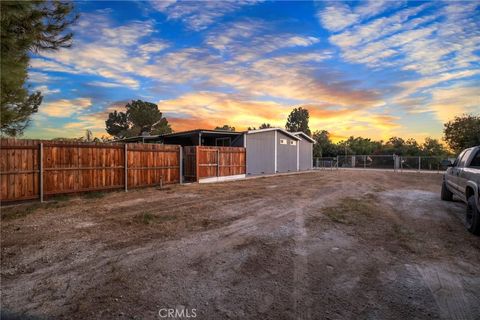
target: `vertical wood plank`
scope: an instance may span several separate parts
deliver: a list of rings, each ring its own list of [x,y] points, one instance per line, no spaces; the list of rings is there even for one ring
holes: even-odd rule
[[[43,143],[40,143],[39,146],[39,189],[40,201],[42,202],[44,201],[43,186]]]
[[[127,145],[129,144],[125,143],[124,148],[124,176],[125,192],[129,191],[128,190],[128,153],[127,149],[128,149]]]

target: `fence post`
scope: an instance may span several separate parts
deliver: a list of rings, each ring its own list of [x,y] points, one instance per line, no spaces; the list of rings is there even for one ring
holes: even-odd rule
[[[220,151],[218,147],[217,148],[217,177],[219,177],[220,163],[219,163],[220,161],[220,157],[219,159],[220,153]]]
[[[200,157],[199,154],[200,150],[199,146],[196,146],[195,149],[195,163],[196,168],[195,173],[196,171],[196,180],[198,183],[200,179],[199,174],[199,161]]]
[[[183,184],[183,151],[183,147],[181,146],[179,146],[179,183],[182,184]]]
[[[419,162],[418,171],[421,171],[421,156],[418,157]]]
[[[128,152],[127,149],[128,151],[127,143],[125,143],[124,146],[124,174],[125,192],[129,191],[128,190],[128,155],[127,157]]]
[[[43,143],[40,143],[39,146],[39,189],[40,201],[44,203],[44,199],[43,180]]]

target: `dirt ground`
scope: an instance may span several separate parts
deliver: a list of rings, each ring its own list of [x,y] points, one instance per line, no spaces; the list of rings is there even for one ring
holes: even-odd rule
[[[480,319],[480,237],[473,236],[464,229],[461,219],[465,209],[461,202],[443,202],[439,199],[441,174],[431,174],[355,171],[320,171],[308,173],[262,178],[215,184],[172,185],[165,190],[148,189],[55,199],[43,204],[25,204],[2,208],[1,245],[1,304],[4,313],[43,318],[84,319],[160,319],[159,309],[171,308],[195,315],[199,319]]]

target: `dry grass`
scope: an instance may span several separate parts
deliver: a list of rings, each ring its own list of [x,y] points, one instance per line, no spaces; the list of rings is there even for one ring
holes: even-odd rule
[[[371,196],[367,196],[364,198],[360,199],[348,197],[341,200],[339,204],[335,206],[327,207],[322,210],[322,213],[329,218],[333,222],[342,224],[353,225],[358,223],[372,216],[373,212],[377,211],[378,209],[375,205],[373,200]]]

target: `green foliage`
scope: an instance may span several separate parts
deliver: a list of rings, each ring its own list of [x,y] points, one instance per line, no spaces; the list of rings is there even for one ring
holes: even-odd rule
[[[235,127],[230,126],[226,124],[221,127],[217,127],[219,126],[215,127],[215,129],[213,130],[220,131],[229,131],[233,132],[235,131]]]
[[[382,143],[378,141],[374,141],[368,138],[356,137],[351,136],[346,141],[341,141],[337,144],[338,148],[337,149],[340,154],[345,154],[345,150],[347,154],[356,154],[360,155],[373,154],[382,150]]]
[[[128,136],[128,132],[130,128],[130,124],[128,122],[127,118],[127,114],[123,112],[119,112],[115,111],[109,113],[108,119],[106,121],[106,129],[107,133],[118,138],[120,138]]]
[[[422,146],[422,151],[423,155],[428,156],[434,156],[441,155],[443,156],[448,155],[448,152],[444,146],[436,139],[432,139],[434,138],[427,137],[424,142]]]
[[[307,109],[304,109],[301,107],[297,108],[294,108],[288,117],[287,122],[285,127],[287,131],[294,132],[303,132],[309,136],[311,136],[311,132],[309,128],[309,113]]]
[[[268,123],[262,123],[259,127],[258,129],[263,129],[272,128],[272,126]],[[247,131],[248,130],[257,130],[257,128],[255,127],[248,127]]]
[[[456,153],[460,153],[463,149],[478,145],[480,145],[480,116],[470,115],[464,115],[453,118],[455,119],[444,124],[444,139],[447,143],[450,148]]]
[[[126,105],[126,112],[120,112],[116,111],[109,113],[108,119],[106,121],[106,132],[117,138],[122,138],[140,135],[146,133],[155,135],[173,132],[167,119],[163,117],[156,104],[139,100],[134,100]]]
[[[330,140],[330,136],[329,131],[323,130],[321,131],[314,131],[312,138],[317,142],[313,146],[313,157],[331,157],[337,155],[337,146]]]
[[[368,155],[372,154],[381,155],[391,155],[393,154],[405,156],[447,156],[448,152],[442,144],[436,139],[427,137],[424,143],[420,145],[416,140],[412,138],[407,140],[397,137],[392,137],[386,142],[372,140],[368,138],[356,137],[351,136],[347,140],[343,140],[335,144],[331,141],[329,132],[324,130],[314,132],[313,138],[316,142],[313,147],[313,153],[314,157],[333,157],[339,155]]]
[[[268,123],[262,123],[259,127],[259,129],[263,129],[272,128],[270,124]]]
[[[47,50],[56,50],[63,47],[70,47],[73,33],[64,33],[67,29],[79,16],[72,16],[73,8],[73,3],[37,1],[0,1],[1,25],[1,49],[0,54],[1,66],[0,85],[1,89],[0,100],[0,111],[1,133],[11,136],[21,135],[28,125],[32,114],[37,112],[42,100],[41,92],[29,93],[25,85],[28,75],[29,53]]]

